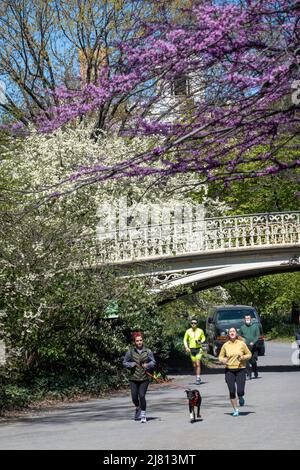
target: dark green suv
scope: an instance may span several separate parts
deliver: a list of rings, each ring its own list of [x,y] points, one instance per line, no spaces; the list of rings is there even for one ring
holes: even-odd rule
[[[258,349],[258,355],[262,357],[265,353],[265,347],[262,326],[260,318],[258,314],[254,308],[250,306],[240,305],[227,305],[223,306],[217,306],[212,309],[206,323],[206,335],[208,347],[208,352],[217,357],[222,346],[228,339],[228,330],[232,327],[236,327],[239,333],[240,328],[244,323],[244,318],[246,314],[252,316],[252,321],[258,323],[260,331],[260,336],[256,345]]]

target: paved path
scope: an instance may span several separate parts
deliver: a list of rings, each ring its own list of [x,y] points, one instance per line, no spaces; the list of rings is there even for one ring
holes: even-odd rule
[[[184,388],[193,386],[193,376],[186,375],[176,376],[171,386],[151,387],[148,393],[148,423],[143,424],[129,420],[133,410],[128,393],[121,393],[109,399],[102,399],[68,405],[62,408],[0,423],[0,449],[102,449],[106,450],[127,449],[187,450],[192,449],[300,449],[299,431],[300,417],[300,367],[292,364],[291,358],[293,351],[290,344],[284,344],[269,342],[266,346],[266,357],[259,357],[260,378],[246,382],[246,403],[240,417],[233,419],[222,367],[211,370],[202,377],[203,383],[200,387],[203,397],[202,422],[190,423]]]

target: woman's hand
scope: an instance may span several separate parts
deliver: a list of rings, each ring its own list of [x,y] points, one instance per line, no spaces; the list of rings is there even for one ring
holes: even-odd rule
[[[240,355],[236,358],[240,361],[241,361],[245,360],[244,355]]]

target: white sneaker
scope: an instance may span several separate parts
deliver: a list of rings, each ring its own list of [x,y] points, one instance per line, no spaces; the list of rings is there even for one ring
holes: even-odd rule
[[[134,420],[139,420],[141,417],[141,410],[140,408],[136,408],[134,416]]]
[[[146,423],[147,422],[146,415],[145,413],[141,412],[141,423]]]

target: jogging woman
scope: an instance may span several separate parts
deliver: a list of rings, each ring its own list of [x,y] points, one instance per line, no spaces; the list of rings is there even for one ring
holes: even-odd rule
[[[237,331],[235,327],[230,328],[228,333],[229,339],[222,347],[219,356],[219,361],[226,365],[225,372],[225,380],[229,389],[230,399],[233,409],[232,416],[239,416],[239,410],[237,405],[236,392],[238,396],[240,407],[244,406],[245,400],[244,400],[246,376],[246,363],[251,357],[251,353],[245,343],[237,338]]]
[[[146,348],[144,345],[143,336],[141,332],[133,332],[134,347],[127,351],[123,360],[123,364],[130,372],[130,379],[129,377],[132,400],[136,408],[135,410],[134,419],[138,420],[142,423],[146,423],[146,401],[145,397],[149,383],[149,377],[146,372],[152,370],[155,366],[155,360],[153,354],[150,349]]]

